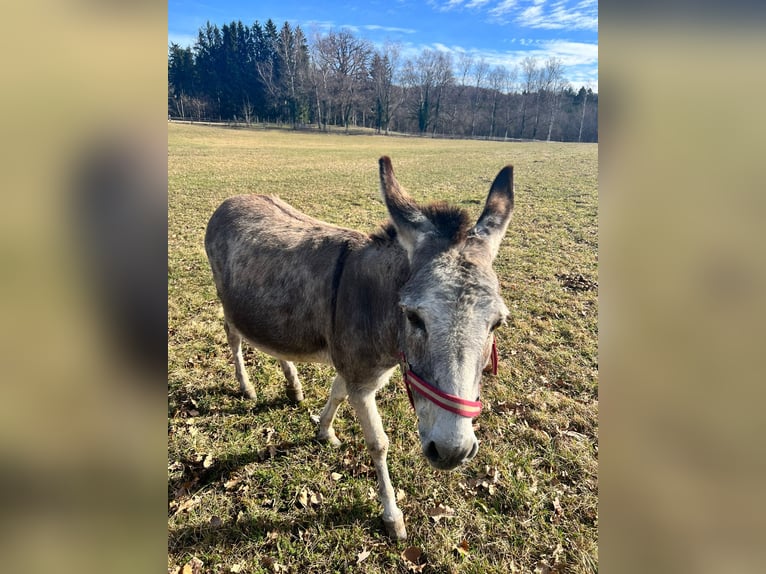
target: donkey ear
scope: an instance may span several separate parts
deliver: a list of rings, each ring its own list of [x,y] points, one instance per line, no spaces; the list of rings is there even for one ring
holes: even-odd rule
[[[427,234],[434,231],[434,226],[422,212],[415,202],[401,187],[395,177],[391,161],[388,156],[382,156],[379,161],[380,180],[381,194],[393,223],[397,231],[397,237],[399,241],[406,250],[411,260],[415,248],[421,238]]]
[[[497,175],[490,189],[483,211],[476,224],[470,231],[468,237],[471,244],[482,247],[487,250],[492,260],[495,258],[510,221],[514,206],[514,195],[513,166],[507,165]]]

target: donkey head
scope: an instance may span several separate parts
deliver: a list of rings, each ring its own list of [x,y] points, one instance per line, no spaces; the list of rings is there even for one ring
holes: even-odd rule
[[[472,417],[476,415],[481,378],[492,348],[493,332],[506,318],[509,312],[500,295],[498,280],[491,266],[511,218],[513,207],[513,167],[508,165],[500,171],[491,187],[484,209],[475,225],[471,228],[467,212],[443,205],[419,206],[401,187],[394,176],[390,158],[382,157],[379,162],[382,195],[396,231],[397,239],[407,252],[410,264],[410,277],[399,292],[402,317],[400,342],[409,372],[425,386],[410,395],[418,417],[418,429],[424,455],[435,468],[448,471],[473,458],[478,450],[478,442],[473,431]],[[462,410],[461,404],[468,405],[474,410]]]

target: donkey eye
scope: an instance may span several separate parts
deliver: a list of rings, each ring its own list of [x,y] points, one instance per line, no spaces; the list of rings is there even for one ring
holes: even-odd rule
[[[407,320],[413,327],[417,329],[425,332],[426,328],[425,324],[421,317],[414,311],[408,310],[406,313]]]

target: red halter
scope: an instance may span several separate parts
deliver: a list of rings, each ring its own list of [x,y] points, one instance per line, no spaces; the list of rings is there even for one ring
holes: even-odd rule
[[[451,394],[445,393],[422,379],[411,370],[404,353],[400,353],[405,386],[410,402],[414,410],[414,403],[412,395],[412,389],[441,408],[467,418],[475,418],[480,414],[483,404],[479,401],[470,401]],[[493,335],[491,354],[492,373],[496,376],[498,365],[498,354],[495,339]]]

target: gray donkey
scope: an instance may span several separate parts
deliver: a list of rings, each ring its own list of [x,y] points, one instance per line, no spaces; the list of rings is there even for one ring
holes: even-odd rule
[[[332,422],[340,405],[347,397],[358,418],[377,473],[384,523],[391,538],[406,539],[403,515],[397,505],[386,462],[389,441],[376,406],[375,394],[389,379],[397,364],[402,368],[410,400],[416,412],[422,452],[433,467],[448,471],[473,458],[479,449],[471,420],[482,410],[478,398],[482,373],[488,365],[498,366],[493,333],[508,315],[492,265],[512,215],[514,197],[513,166],[503,167],[492,184],[482,214],[472,228],[467,212],[441,203],[421,207],[398,185],[389,157],[379,159],[381,193],[391,219],[379,232],[369,235],[313,219],[276,198],[257,194],[227,198],[212,216],[207,227],[205,245],[219,297],[223,305],[226,331],[241,391],[252,399],[257,396],[246,372],[241,349],[242,338],[279,361],[287,381],[287,396],[301,402],[303,393],[293,361],[331,363],[338,372],[320,417],[317,438],[339,446]]]

